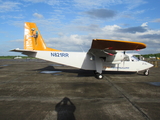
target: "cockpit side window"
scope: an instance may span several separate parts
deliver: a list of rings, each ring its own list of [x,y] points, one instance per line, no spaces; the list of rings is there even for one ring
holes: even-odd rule
[[[130,61],[129,57],[130,56],[126,55],[125,54],[124,61]]]

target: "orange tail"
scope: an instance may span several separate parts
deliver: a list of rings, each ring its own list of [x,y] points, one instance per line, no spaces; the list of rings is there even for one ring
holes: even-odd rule
[[[33,23],[25,22],[24,38],[24,49],[29,50],[34,50],[49,51],[61,51],[59,50],[58,50],[46,47],[46,45],[41,35],[39,30],[38,29],[38,28],[35,23]]]

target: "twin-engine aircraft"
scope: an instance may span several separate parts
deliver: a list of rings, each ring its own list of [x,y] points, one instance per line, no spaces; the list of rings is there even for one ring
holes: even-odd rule
[[[30,56],[28,57],[33,57],[65,65],[70,66],[81,69],[88,70],[95,70],[95,77],[99,79],[103,79],[102,71],[123,71],[132,72],[145,71],[143,75],[149,75],[149,70],[153,65],[147,62],[139,60],[131,54],[124,53],[126,52],[124,51],[131,50],[137,50],[146,48],[146,46],[144,43],[127,41],[114,40],[102,39],[94,39],[93,38],[91,47],[88,52],[67,52],[55,49],[49,48],[45,45],[44,41],[35,23],[33,23],[25,22],[24,39],[24,49],[20,49],[18,48],[10,51],[18,52],[22,52],[20,53]]]

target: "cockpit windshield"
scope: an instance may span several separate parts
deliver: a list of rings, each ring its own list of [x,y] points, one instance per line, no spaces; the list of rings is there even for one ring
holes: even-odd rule
[[[131,58],[132,59],[130,60],[135,62],[140,60],[135,56],[132,56]]]

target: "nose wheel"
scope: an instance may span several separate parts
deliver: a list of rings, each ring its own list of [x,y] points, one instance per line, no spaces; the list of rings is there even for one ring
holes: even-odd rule
[[[145,70],[144,73],[145,76],[148,76],[149,74],[149,70]]]

